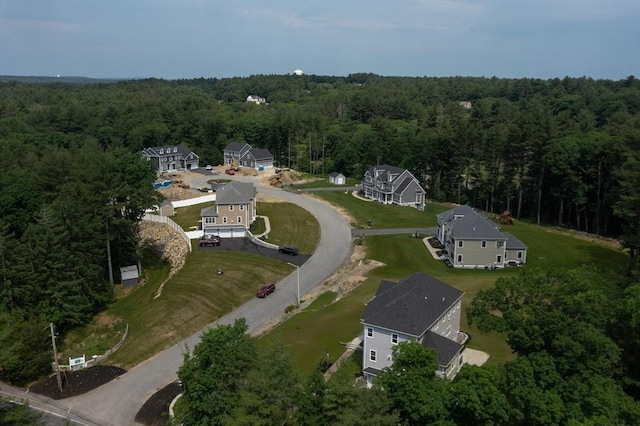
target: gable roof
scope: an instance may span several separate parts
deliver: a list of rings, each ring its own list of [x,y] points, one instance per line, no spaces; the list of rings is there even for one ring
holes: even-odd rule
[[[224,151],[228,151],[239,152],[243,150],[247,145],[249,145],[249,149],[251,148],[250,145],[245,142],[230,142],[224,149]]]
[[[506,235],[498,230],[499,226],[486,217],[478,213],[468,205],[464,205],[455,208],[438,215],[438,222],[446,224],[450,231],[450,235],[455,239],[468,240],[507,240]]]
[[[181,158],[187,158],[191,154],[198,157],[194,152],[184,145],[180,144],[181,145],[171,145],[159,146],[151,147],[143,149],[143,153],[151,157],[157,157],[170,155],[178,153],[183,157]],[[174,152],[174,148],[176,148],[176,152]]]
[[[217,210],[215,205],[201,209],[200,214],[201,217],[214,217],[218,216]]]
[[[456,342],[431,331],[430,331],[425,334],[422,345],[427,348],[434,349],[437,353],[437,358],[440,366],[447,366],[464,347]]]
[[[249,150],[249,154],[253,156],[254,159],[259,160],[267,159],[271,159],[274,157],[273,156],[270,151],[266,149],[252,148]]]
[[[382,281],[374,298],[367,303],[362,319],[363,323],[401,332],[407,334],[418,337],[422,335],[446,312],[462,297],[463,292],[423,273],[417,273],[395,283]]]
[[[216,193],[216,204],[228,204],[245,203],[255,198],[256,194],[256,190],[253,184],[235,181],[232,181],[219,188]]]
[[[338,172],[332,172],[329,176],[334,178],[336,177],[343,176],[343,177],[345,176]]]

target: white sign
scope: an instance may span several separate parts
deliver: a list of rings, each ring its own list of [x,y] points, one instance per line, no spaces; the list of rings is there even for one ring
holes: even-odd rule
[[[71,367],[79,365],[84,365],[86,362],[84,353],[82,357],[74,358],[69,357],[69,366]]]

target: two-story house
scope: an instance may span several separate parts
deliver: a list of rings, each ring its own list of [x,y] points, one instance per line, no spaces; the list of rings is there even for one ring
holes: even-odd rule
[[[214,206],[208,207],[201,210],[201,225],[204,234],[218,235],[222,238],[244,237],[251,224],[254,222],[257,216],[256,207],[256,189],[252,183],[245,183],[234,181],[217,188],[216,193],[216,202]]]
[[[240,166],[253,168],[258,170],[262,169],[271,168],[274,166],[274,158],[268,149],[253,148],[248,143],[242,142],[231,142],[223,149],[224,164],[228,166]]]
[[[480,214],[469,206],[465,205],[447,211],[437,216],[437,222],[438,228],[436,237],[443,246],[447,257],[454,267],[461,268],[484,268],[489,269],[502,268],[509,264],[520,265],[526,263],[527,246],[521,241],[509,233],[501,232],[498,225],[485,216]]]
[[[385,204],[395,204],[414,207],[420,210],[424,210],[425,200],[425,191],[420,185],[418,180],[407,170],[388,165],[379,165],[373,167],[366,171],[362,183],[364,196]]]
[[[163,146],[151,147],[143,149],[141,156],[151,162],[158,173],[180,170],[190,170],[199,168],[199,156],[183,145],[175,145],[173,146]]]
[[[373,299],[368,302],[361,321],[364,327],[363,348],[363,373],[369,388],[377,375],[386,367],[391,367],[393,363],[392,348],[403,341],[415,341],[436,351],[439,365],[436,374],[452,380],[458,372],[463,362],[462,354],[467,335],[460,333],[461,300],[464,293],[424,273],[417,273],[397,282],[382,281]]]

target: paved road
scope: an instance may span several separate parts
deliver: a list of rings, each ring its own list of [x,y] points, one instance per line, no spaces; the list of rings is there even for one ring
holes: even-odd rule
[[[427,228],[400,228],[378,229],[373,228],[361,229],[357,229],[355,228],[351,230],[352,236],[371,235],[381,235],[404,234],[409,234],[413,235],[416,231],[419,232],[420,236],[426,237],[431,236],[435,236],[437,232],[437,228],[433,227]]]
[[[183,360],[185,344],[192,348],[199,342],[201,331],[136,366],[125,374],[95,390],[84,395],[59,401],[74,412],[87,414],[97,420],[86,424],[119,425],[134,425],[135,414],[148,398],[163,387],[177,378],[176,372]],[[299,268],[300,292],[303,295],[322,282],[347,260],[351,251],[351,233],[347,222],[336,210],[321,202],[303,195],[266,187],[258,187],[259,192],[296,204],[312,213],[318,220],[321,230],[321,237],[317,249],[304,265]],[[296,302],[297,275],[295,271],[278,283],[278,291],[264,299],[253,299],[223,317],[213,324],[230,324],[236,319],[242,317],[246,318],[251,332],[255,333],[279,314],[289,305]],[[255,179],[235,176],[236,180],[255,182]],[[203,181],[211,177],[203,175]]]

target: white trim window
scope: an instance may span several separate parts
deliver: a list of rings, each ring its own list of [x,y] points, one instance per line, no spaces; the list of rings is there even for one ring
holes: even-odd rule
[[[237,223],[242,223],[242,216],[237,216]]]
[[[463,248],[463,240],[458,240],[457,242],[457,246],[460,248]]]
[[[500,254],[496,256],[496,262],[497,264],[501,264],[502,262],[502,254],[501,256]]]
[[[374,336],[374,331],[372,327],[367,327],[367,337],[369,338],[373,338]]]
[[[204,220],[205,220],[205,224],[215,224],[216,222],[216,218],[214,217],[205,217]]]
[[[458,254],[457,257],[457,261],[458,263],[462,263],[463,261],[463,256],[462,254]]]
[[[245,209],[245,205],[244,204],[240,204],[239,206],[239,210],[242,211],[246,210]]]
[[[487,246],[487,242],[486,240],[482,240],[481,242],[481,246],[482,248],[486,248]]]
[[[371,362],[377,362],[377,351],[372,349],[371,348],[369,358]]]
[[[234,205],[230,204],[228,207],[229,211],[233,211],[234,209]]]
[[[523,256],[523,252],[521,251],[517,251],[517,258],[518,260],[522,260]]]
[[[223,224],[226,224],[227,222],[227,217],[225,216],[223,216]]]
[[[394,345],[398,344],[399,339],[398,338],[398,334],[394,333],[392,333],[391,336],[391,343]]]

